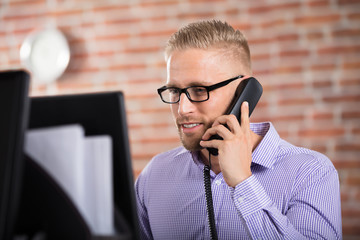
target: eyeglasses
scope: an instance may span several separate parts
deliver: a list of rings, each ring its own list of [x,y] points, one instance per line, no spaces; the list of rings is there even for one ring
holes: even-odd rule
[[[225,86],[231,82],[240,78],[241,78],[245,77],[242,75],[240,75],[218,83],[213,85],[207,86],[193,86],[181,89],[180,88],[172,87],[168,87],[164,86],[158,89],[157,90],[157,91],[161,98],[164,103],[173,104],[177,103],[180,101],[180,97],[181,93],[185,93],[189,100],[193,102],[203,102],[208,100],[209,98],[209,92],[219,88]]]

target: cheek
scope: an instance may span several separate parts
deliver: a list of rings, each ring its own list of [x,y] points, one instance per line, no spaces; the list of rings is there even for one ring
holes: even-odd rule
[[[230,104],[231,100],[229,97],[232,94],[228,92],[226,92],[221,95],[219,94],[214,95],[211,100],[213,101],[209,102],[210,114],[213,116],[217,117],[224,114]]]
[[[178,115],[178,104],[170,104],[170,109],[173,117],[176,118]]]

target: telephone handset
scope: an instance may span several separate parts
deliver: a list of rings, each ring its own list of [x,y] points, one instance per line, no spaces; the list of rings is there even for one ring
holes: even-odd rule
[[[254,78],[250,77],[241,81],[236,90],[233,100],[229,106],[228,111],[227,109],[226,114],[232,114],[236,116],[238,121],[241,122],[241,104],[246,100],[249,104],[249,118],[261,96],[263,91],[261,84]],[[218,149],[214,148],[206,148],[212,155],[217,156],[218,154]],[[220,140],[224,140],[218,135],[212,135],[209,140],[219,139]]]

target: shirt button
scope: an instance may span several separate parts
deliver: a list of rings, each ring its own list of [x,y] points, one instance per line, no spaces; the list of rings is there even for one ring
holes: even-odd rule
[[[220,186],[222,181],[221,180],[217,180],[216,179],[215,184],[219,186],[219,184]]]
[[[240,203],[242,203],[244,201],[244,197],[241,196],[236,200]]]

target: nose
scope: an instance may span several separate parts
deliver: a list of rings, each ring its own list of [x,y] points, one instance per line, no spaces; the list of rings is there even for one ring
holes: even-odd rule
[[[194,111],[195,107],[194,103],[191,101],[189,99],[186,95],[185,93],[184,93],[180,95],[180,100],[178,104],[179,104],[178,109],[178,114],[181,115],[185,115]]]

